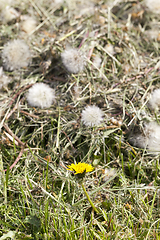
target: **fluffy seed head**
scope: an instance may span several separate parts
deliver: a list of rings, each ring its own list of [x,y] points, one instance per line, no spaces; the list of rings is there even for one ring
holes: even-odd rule
[[[103,119],[103,115],[104,115],[102,110],[98,107],[94,105],[92,106],[88,106],[83,110],[81,115],[82,119],[82,122],[87,126],[98,126],[101,122]]]
[[[134,135],[134,133],[129,139],[132,144],[137,147],[147,149],[149,153],[155,154],[159,154],[160,152],[160,125],[157,124],[157,122],[149,122],[144,125],[144,129],[142,133],[138,134],[140,133]]]
[[[4,68],[0,67],[0,89],[4,86],[6,86],[11,80],[8,76],[4,74],[3,69]]]
[[[150,109],[152,110],[156,110],[157,111],[159,109],[160,105],[160,89],[157,89],[153,91],[149,100],[148,104]]]
[[[31,60],[31,54],[28,45],[21,40],[20,39],[10,41],[4,45],[4,47],[2,51],[2,56],[4,67],[8,70],[12,71],[16,69],[21,69],[19,68],[27,67]]]
[[[0,10],[3,11],[6,7],[7,6],[14,6],[15,2],[14,0],[0,0]]]
[[[67,70],[72,73],[76,73],[81,72],[84,68],[85,64],[86,64],[84,55],[80,50],[72,48],[69,48],[65,50],[61,55],[62,61]]]
[[[155,40],[160,41],[160,38],[159,29],[156,27],[153,28],[145,31],[145,33],[146,37],[152,39],[150,40]]]
[[[28,91],[27,96],[27,100],[30,105],[35,107],[39,107],[43,109],[44,108],[49,108],[55,100],[55,91],[46,84],[42,83],[35,83]]]
[[[150,11],[155,12],[153,13],[159,14],[160,12],[160,1],[158,0],[145,0],[144,2]]]
[[[19,14],[14,8],[7,5],[3,10],[1,13],[1,15],[0,15],[3,22],[3,23],[7,23],[13,20],[14,19],[18,18],[19,16]]]

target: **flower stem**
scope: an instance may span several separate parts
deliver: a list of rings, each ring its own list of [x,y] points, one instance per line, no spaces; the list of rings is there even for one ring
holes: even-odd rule
[[[95,206],[91,200],[87,192],[83,182],[81,184],[85,194],[88,200],[92,207],[95,212],[99,213],[99,211]]]

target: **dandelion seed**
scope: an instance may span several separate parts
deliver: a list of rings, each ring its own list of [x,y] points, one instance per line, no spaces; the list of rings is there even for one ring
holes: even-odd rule
[[[54,3],[57,4],[63,4],[64,2],[64,0],[54,0]]]
[[[91,1],[78,1],[81,3],[77,5],[77,8],[79,17],[81,17],[85,15],[92,16],[90,15],[94,15],[95,11],[95,4]],[[73,10],[73,3],[71,7]]]
[[[100,57],[101,56],[96,55],[94,56],[93,57],[93,63],[96,68],[100,68],[102,60]]]
[[[154,13],[159,14],[160,12],[160,1],[158,0],[146,0],[144,1],[145,5],[149,8],[148,9]]]
[[[25,16],[23,21],[22,22],[21,26],[22,30],[28,34],[30,34],[36,27],[37,23],[35,19],[31,17],[27,16]]]
[[[114,176],[116,172],[115,169],[111,169],[105,168],[104,172],[103,181],[107,181],[112,177]]]
[[[157,124],[157,122],[148,122],[150,123],[146,123],[144,126],[143,132],[139,134],[132,134],[129,138],[130,143],[137,147],[145,149],[147,149],[148,152],[154,154],[159,154],[160,150],[160,125]]]
[[[6,6],[10,6],[13,5],[14,1],[12,0],[0,0],[0,10],[3,11]]]
[[[151,39],[152,40],[160,41],[160,33],[158,27],[154,26],[156,27],[152,27],[152,29],[146,30],[145,33],[146,37]]]
[[[1,18],[3,22],[3,23],[7,23],[19,17],[20,14],[12,7],[11,7],[7,5],[2,11],[1,14]]]
[[[160,89],[157,89],[152,92],[154,93],[152,93],[148,103],[149,108],[152,110],[158,111],[157,110],[159,109],[160,105]]]
[[[25,67],[27,67],[31,60],[31,54],[28,45],[21,40],[19,39],[15,40],[10,41],[4,45],[4,47],[2,51],[2,58],[4,66],[7,70],[14,71],[12,70],[19,69]]]
[[[74,99],[78,99],[80,95],[81,89],[78,85],[75,85],[73,88],[73,93]]]
[[[7,84],[12,80],[6,75],[5,74],[3,71],[3,69],[4,68],[0,67],[0,89],[5,86],[7,86]]]
[[[69,166],[68,167],[69,172],[70,171],[74,171],[76,175],[77,174],[82,174],[86,172],[92,172],[94,169],[94,167],[93,167],[89,164],[79,162],[78,164],[72,164]]]
[[[72,48],[69,48],[65,50],[61,55],[62,61],[67,70],[72,73],[77,73],[82,71],[83,70],[86,63],[84,55],[80,50]]]
[[[44,108],[48,108],[52,105],[55,100],[55,91],[46,84],[42,83],[35,83],[28,91],[27,96],[27,100],[30,105],[35,107],[39,107],[43,109]]]
[[[112,55],[116,54],[115,53],[115,52],[114,48],[112,44],[109,43],[104,47],[106,51],[110,53]]]
[[[87,126],[98,126],[101,122],[103,119],[103,115],[104,115],[102,110],[98,107],[94,105],[92,106],[88,106],[83,110],[81,115],[82,117],[82,122]]]

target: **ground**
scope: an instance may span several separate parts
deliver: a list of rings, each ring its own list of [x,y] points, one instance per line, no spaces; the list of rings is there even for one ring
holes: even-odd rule
[[[4,66],[2,54],[5,43],[17,38],[23,40],[30,48],[32,60],[28,66],[9,71],[3,67],[4,74],[10,79],[9,84],[3,86],[0,93],[1,106],[0,111],[1,118],[0,127],[1,131],[0,173],[0,239],[48,239],[76,239],[80,240],[95,239],[160,239],[159,214],[159,155],[133,145],[131,139],[138,133],[143,132],[143,125],[149,121],[159,122],[159,113],[149,109],[147,104],[152,91],[159,88],[159,49],[160,45],[159,28],[159,15],[147,8],[144,1],[82,1],[18,0],[8,1],[0,3],[1,14],[0,35],[0,66]],[[55,90],[55,100],[49,108],[41,108],[29,105],[27,98],[28,89],[38,82],[43,82]],[[84,69],[77,73],[69,72],[63,62],[61,55],[65,50],[71,48],[78,49],[84,57],[85,64]],[[68,171],[69,164],[83,162],[95,167],[92,172],[86,172],[83,182],[92,202],[99,212],[94,211],[83,190],[81,182],[72,171]],[[90,105],[94,105],[100,108],[103,113],[102,119],[94,126],[85,124],[82,120],[82,112]],[[26,29],[22,23],[29,16],[32,20]],[[11,6],[10,13],[12,18],[5,13],[6,6]]]

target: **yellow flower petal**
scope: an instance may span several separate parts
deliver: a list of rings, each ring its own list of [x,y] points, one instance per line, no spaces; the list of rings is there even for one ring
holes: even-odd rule
[[[76,172],[74,173],[76,174],[81,174],[85,172],[90,172],[94,170],[94,167],[93,167],[89,164],[79,162],[78,164],[70,164],[72,165],[68,166],[68,170]]]

